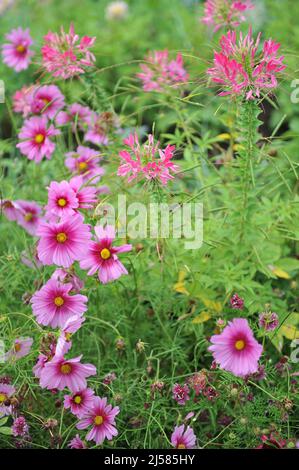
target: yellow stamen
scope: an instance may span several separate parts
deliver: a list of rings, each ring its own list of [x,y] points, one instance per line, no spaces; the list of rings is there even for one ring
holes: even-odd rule
[[[63,232],[58,233],[56,236],[56,240],[60,243],[64,243],[67,239],[67,235]]]
[[[24,215],[24,217],[25,221],[29,222],[33,219],[33,215],[32,213],[28,213]]]
[[[243,340],[237,340],[235,343],[235,348],[239,351],[243,350],[245,347],[245,341]]]
[[[15,343],[14,348],[15,352],[19,352],[20,351],[22,346],[21,345],[20,343]]]
[[[65,339],[68,341],[70,341],[72,334],[70,333],[65,333]]]
[[[80,172],[83,172],[87,170],[88,166],[86,162],[82,162],[78,163],[78,168]]]
[[[71,373],[72,369],[71,365],[69,364],[63,364],[62,366],[61,364],[60,370],[62,374],[67,375]]]
[[[4,403],[2,402],[6,401],[7,397],[7,395],[3,393],[0,393],[0,403]]]
[[[65,207],[67,203],[66,199],[64,198],[59,198],[57,202],[60,207]]]
[[[54,301],[55,305],[59,307],[63,305],[64,303],[64,299],[60,296],[56,296],[58,297],[55,297]]]
[[[179,444],[177,448],[180,449],[186,449],[186,446],[183,444]]]
[[[73,400],[76,404],[80,404],[82,401],[82,400],[81,396],[77,395],[78,396],[75,396]]]
[[[16,47],[17,52],[23,53],[23,51],[24,53],[26,49],[24,45],[21,44]]]
[[[95,415],[94,421],[95,425],[101,425],[103,422],[104,421],[102,416],[97,415],[96,417]]]
[[[110,250],[106,248],[105,248],[101,250],[100,255],[102,259],[106,260],[110,258],[111,254]]]
[[[44,142],[45,138],[46,137],[42,134],[40,133],[36,135],[35,138],[35,142],[38,144],[40,144]]]

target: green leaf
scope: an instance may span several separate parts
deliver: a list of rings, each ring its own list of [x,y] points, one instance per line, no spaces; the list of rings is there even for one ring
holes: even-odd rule
[[[7,435],[12,435],[12,429],[9,427],[0,427],[0,434]]]

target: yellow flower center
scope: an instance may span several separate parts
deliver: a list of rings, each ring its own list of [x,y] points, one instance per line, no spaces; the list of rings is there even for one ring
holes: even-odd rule
[[[15,352],[19,352],[21,349],[21,344],[19,343],[15,343],[14,348]]]
[[[64,198],[59,198],[57,202],[60,207],[65,207],[67,203],[66,199]]]
[[[82,400],[81,396],[77,395],[78,396],[75,396],[73,400],[76,404],[80,404],[82,401]]]
[[[106,260],[110,258],[111,254],[110,250],[106,248],[105,248],[101,250],[100,255],[102,259]]]
[[[6,401],[7,397],[7,395],[3,393],[0,393],[0,403],[4,403],[2,402]]]
[[[71,365],[66,363],[66,364],[61,365],[60,370],[62,374],[67,375],[71,373],[72,369]]]
[[[186,449],[186,446],[185,445],[181,443],[182,444],[180,444],[176,447],[179,449]]]
[[[101,425],[103,422],[104,421],[102,416],[98,415],[96,417],[95,415],[94,421],[95,425]]]
[[[25,52],[26,49],[24,45],[21,44],[16,47],[17,52],[21,53]]]
[[[42,134],[40,133],[36,135],[35,138],[35,142],[38,144],[40,144],[44,142],[45,138],[46,137]]]
[[[239,351],[243,350],[245,347],[245,341],[243,340],[237,340],[235,343],[235,348]]]
[[[85,162],[79,162],[78,164],[78,168],[80,172],[84,172],[88,167],[87,163]]]
[[[29,222],[30,221],[33,219],[33,215],[32,213],[28,213],[24,215],[24,217],[25,221]]]
[[[63,232],[58,233],[56,236],[56,240],[60,243],[64,243],[67,239],[67,235]]]
[[[60,296],[56,296],[58,297],[55,297],[54,301],[55,305],[59,307],[63,305],[64,303],[64,299]]]
[[[68,341],[70,341],[72,334],[70,333],[65,333],[65,339]]]

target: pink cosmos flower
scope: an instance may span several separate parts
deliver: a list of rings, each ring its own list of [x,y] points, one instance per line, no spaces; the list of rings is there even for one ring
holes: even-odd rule
[[[76,275],[72,269],[67,270],[63,269],[56,269],[52,275],[51,278],[56,280],[60,282],[61,283],[71,283],[72,285],[72,292],[77,293],[78,293],[82,290],[84,286],[84,282]]]
[[[118,431],[115,427],[115,417],[120,411],[119,407],[112,408],[112,406],[107,404],[107,398],[94,397],[93,405],[86,414],[84,418],[80,420],[76,427],[79,429],[84,429],[90,426],[93,426],[86,437],[86,441],[94,440],[97,446],[98,445],[102,444],[105,439],[111,440],[113,437],[118,435]]]
[[[18,213],[20,210],[20,208],[17,203],[8,199],[1,199],[0,202],[0,213],[2,213],[3,212],[6,218],[11,221],[16,221],[18,217]]]
[[[247,21],[244,14],[246,11],[253,8],[253,6],[249,0],[238,1],[228,0],[207,0],[205,3],[204,17],[202,18],[202,22],[208,26],[212,26],[214,28],[213,31],[215,32],[224,26],[235,27],[239,26],[241,22]]]
[[[104,112],[100,114],[93,112],[88,119],[88,123],[87,132],[85,133],[84,140],[92,143],[99,146],[103,145],[107,145],[109,141],[109,135],[114,128],[118,127],[118,121],[116,117],[110,112]]]
[[[12,433],[14,437],[25,437],[29,435],[29,427],[24,416],[20,416],[16,418],[15,417],[12,427]]]
[[[4,416],[10,415],[12,412],[12,406],[10,405],[5,405],[5,403],[10,397],[14,395],[16,391],[14,387],[12,386],[13,385],[0,383],[0,419]]]
[[[159,92],[168,86],[176,86],[180,84],[184,84],[188,79],[188,75],[183,66],[183,59],[181,53],[177,54],[176,59],[171,61],[169,59],[168,49],[161,51],[155,51],[146,57],[146,63],[140,65],[142,72],[137,74],[137,77],[140,78],[143,83],[143,90],[147,92],[154,90]]]
[[[64,395],[64,409],[70,409],[73,414],[79,418],[81,418],[88,413],[89,409],[92,408],[94,399],[94,392],[91,388],[87,388],[76,392],[71,395]]]
[[[35,201],[17,200],[16,203],[19,209],[17,212],[17,220],[18,224],[24,228],[30,235],[35,236],[41,219],[41,215],[42,209]]]
[[[74,215],[79,205],[79,202],[75,192],[67,181],[63,181],[59,183],[53,180],[48,188],[48,203],[45,208],[47,212],[47,215],[57,215],[58,217],[69,216]]]
[[[65,163],[66,167],[74,174],[78,174],[82,176],[84,182],[90,181],[91,179],[93,183],[97,183],[100,179],[100,178],[104,173],[104,169],[99,166],[100,156],[99,152],[85,146],[78,146],[76,152],[70,152],[66,154],[66,158]]]
[[[35,116],[26,120],[18,136],[23,141],[16,145],[24,156],[25,154],[29,160],[34,160],[38,163],[45,157],[50,159],[55,149],[55,144],[50,138],[61,133],[60,131],[54,128],[52,124],[49,125],[45,116],[39,117]]]
[[[86,389],[87,385],[86,378],[97,373],[94,365],[90,364],[81,364],[82,355],[71,359],[66,359],[63,357],[55,357],[50,361],[45,364],[41,372],[40,381],[40,385],[42,388],[63,390],[66,386],[70,391],[75,393],[76,391]]]
[[[72,123],[72,129],[74,133],[78,127],[81,130],[85,130],[86,126],[90,121],[91,116],[93,115],[93,111],[87,106],[83,106],[78,103],[74,103],[68,107],[67,111],[61,111],[57,114],[56,119],[56,124],[59,126],[63,126],[69,123]]]
[[[185,384],[182,386],[178,384],[175,384],[172,389],[173,397],[173,399],[177,401],[177,403],[181,405],[185,405],[186,401],[188,401],[190,398],[189,394],[190,392],[189,388],[187,384]]]
[[[40,379],[42,371],[45,365],[50,359],[47,355],[43,354],[39,354],[37,362],[33,368],[33,373],[35,377]]]
[[[32,38],[31,40],[29,29],[24,30],[20,27],[16,29],[13,29],[10,33],[6,35],[6,39],[10,42],[4,44],[2,47],[2,53],[3,61],[8,67],[12,68],[17,72],[27,69],[31,61],[31,57],[33,56],[33,53],[30,49],[30,47],[33,43]]]
[[[65,104],[64,100],[64,96],[56,85],[44,85],[44,86],[36,87],[31,94],[30,98],[31,112],[33,114],[42,114],[50,119],[53,119],[59,110],[63,108]]]
[[[15,359],[19,359],[28,355],[31,349],[31,347],[33,343],[33,339],[29,337],[25,338],[19,338],[15,339],[12,349],[5,354],[5,359],[8,360]]]
[[[276,76],[280,72],[284,70],[286,66],[283,63],[284,56],[277,56],[280,45],[272,40],[272,39],[265,41],[261,52],[258,52],[260,42],[261,32],[255,42],[253,38],[251,28],[245,37],[241,31],[238,37],[236,31],[230,31],[220,39],[221,52],[214,52],[214,67],[207,70],[208,75],[210,75],[213,82],[217,83],[221,89],[220,96],[229,95],[243,95],[247,100],[260,98],[262,92],[266,93],[276,88],[278,84]]]
[[[85,449],[87,448],[85,443],[81,439],[79,436],[79,434],[78,434],[69,442],[68,447],[70,447],[72,449]]]
[[[80,294],[70,295],[72,284],[62,284],[54,279],[49,279],[43,287],[32,296],[31,301],[33,313],[36,318],[38,323],[47,326],[54,328],[58,327],[63,328],[65,325],[67,320],[74,316],[82,316],[87,309],[87,297]]]
[[[82,176],[75,176],[69,181],[70,186],[76,195],[77,201],[78,199],[79,209],[92,209],[98,201],[98,189],[97,187],[85,184]]]
[[[195,448],[196,442],[196,437],[192,428],[188,426],[186,427],[186,431],[183,423],[181,426],[175,426],[174,431],[172,434],[171,439],[171,445],[177,449],[191,449]]]
[[[139,142],[137,134],[131,134],[128,138],[124,139],[124,144],[128,146],[131,151],[124,150],[118,153],[123,162],[119,167],[117,174],[119,176],[128,176],[128,182],[129,182],[136,178],[139,174],[150,180],[158,180],[165,186],[169,180],[175,177],[170,173],[179,171],[179,166],[175,165],[171,160],[174,154],[175,146],[167,146],[163,151],[159,146],[159,141],[155,145],[153,135],[148,135],[148,142],[141,145]]]
[[[84,258],[88,250],[88,242],[91,238],[90,227],[83,223],[83,218],[79,213],[70,217],[63,217],[59,223],[51,223],[41,222],[38,229],[37,234],[40,238],[37,249],[39,258],[43,264],[48,265],[56,264],[65,268],[69,268],[74,261]]]
[[[44,38],[44,44],[41,50],[44,68],[55,77],[59,77],[66,79],[84,73],[87,68],[93,66],[95,61],[95,57],[89,50],[93,45],[96,38],[85,36],[80,39],[78,35],[74,33],[74,27],[72,23],[69,30],[66,34],[62,27],[60,34],[49,32]]]
[[[210,340],[212,344],[207,350],[211,351],[216,362],[223,369],[232,373],[237,376],[243,377],[250,374],[257,372],[258,368],[258,361],[262,353],[263,348],[256,340],[253,335],[253,333],[246,319],[242,318],[235,318],[233,321],[229,322],[222,332],[221,334],[212,336]]]
[[[58,339],[55,350],[55,355],[59,356],[63,356],[71,349],[72,343],[71,338],[74,333],[80,329],[82,325],[85,320],[85,318],[79,315],[75,315],[67,319],[61,331],[60,337]]]
[[[274,312],[264,312],[259,315],[259,326],[266,331],[272,331],[276,329],[278,327],[279,323],[279,319],[278,315]]]
[[[93,275],[98,271],[99,280],[104,284],[117,279],[124,274],[128,274],[126,269],[118,259],[117,254],[127,252],[132,249],[132,245],[128,244],[113,248],[112,243],[115,238],[115,230],[111,225],[104,228],[100,226],[95,226],[95,232],[98,239],[98,242],[91,241],[88,246],[88,251],[80,261],[80,268],[88,270],[89,268],[88,275]]]
[[[14,112],[22,114],[25,119],[31,112],[31,96],[34,91],[36,86],[34,85],[30,85],[32,86],[24,86],[14,94],[12,99],[13,103],[13,108]]]

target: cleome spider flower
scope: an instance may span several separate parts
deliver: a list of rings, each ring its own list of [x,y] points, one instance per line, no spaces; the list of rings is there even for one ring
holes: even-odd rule
[[[223,369],[232,373],[236,376],[243,377],[258,371],[258,362],[262,353],[263,347],[256,340],[253,335],[253,333],[246,319],[242,318],[235,318],[224,328],[221,334],[212,336],[210,340],[212,344],[208,349],[213,353],[214,359],[221,369]]]
[[[211,77],[212,81],[221,87],[220,96],[230,95],[243,96],[248,100],[260,98],[262,93],[268,93],[278,87],[277,74],[285,69],[283,62],[284,56],[277,56],[280,45],[271,39],[265,41],[261,51],[259,52],[261,34],[260,32],[255,41],[252,36],[251,28],[246,36],[241,32],[237,34],[235,31],[230,31],[220,39],[221,52],[214,52],[214,67],[207,70],[207,74]]]
[[[236,27],[246,20],[244,13],[248,10],[253,8],[252,3],[248,0],[239,1],[225,0],[206,0],[204,8],[204,16],[201,21],[208,26],[213,27],[213,32],[217,31],[222,27],[228,26],[229,27]]]
[[[67,34],[62,27],[60,34],[49,32],[44,38],[44,44],[41,49],[42,55],[43,67],[55,77],[60,77],[64,79],[67,79],[74,76],[85,73],[86,68],[94,66],[95,58],[93,53],[89,50],[93,45],[95,41],[95,37],[84,36],[80,39],[78,35],[75,33],[73,24],[71,24],[69,31]]]
[[[153,135],[148,135],[148,139],[146,143],[140,144],[136,133],[123,140],[124,144],[128,146],[131,151],[124,150],[118,153],[123,162],[119,167],[117,173],[118,176],[128,176],[128,183],[140,175],[149,180],[158,180],[164,185],[166,185],[169,179],[175,179],[171,172],[175,173],[179,170],[179,166],[175,165],[171,160],[173,158],[175,147],[169,145],[163,150],[159,147],[160,143],[158,141],[155,145]]]
[[[168,50],[164,50],[160,51],[154,51],[145,58],[146,62],[139,65],[142,71],[136,75],[143,82],[143,90],[147,92],[154,91],[162,92],[166,86],[175,86],[187,82],[189,76],[184,68],[182,55],[178,53],[175,59],[170,61]]]
[[[77,429],[81,430],[86,428],[92,426],[91,430],[89,432],[86,437],[86,441],[94,440],[97,445],[102,444],[105,439],[111,440],[113,437],[118,435],[118,431],[115,427],[115,417],[120,411],[119,407],[117,406],[113,408],[110,404],[108,406],[106,397],[103,398],[97,397],[94,398],[93,405],[79,422],[77,425]]]
[[[35,54],[29,49],[33,42],[30,36],[29,29],[24,30],[20,27],[16,29],[13,29],[10,33],[6,35],[6,39],[10,42],[3,44],[2,49],[2,53],[3,61],[8,67],[13,68],[17,72],[27,69],[31,61],[31,57]]]

